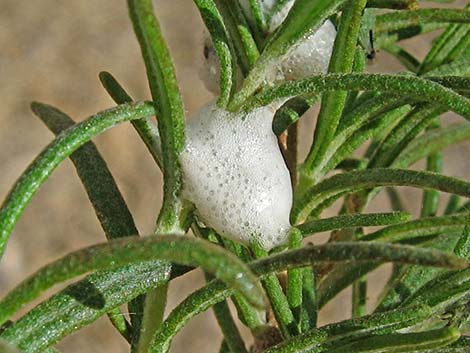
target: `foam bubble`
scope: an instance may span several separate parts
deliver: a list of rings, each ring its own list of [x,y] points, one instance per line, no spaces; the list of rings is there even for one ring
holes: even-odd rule
[[[336,36],[336,30],[331,21],[327,20],[318,30],[308,36],[297,44],[287,55],[282,64],[282,71],[286,79],[290,80],[303,78],[327,72],[332,53],[334,41]]]
[[[219,108],[211,102],[192,118],[187,125],[187,142],[186,147],[180,158],[185,180],[184,197],[195,204],[198,215],[202,221],[222,235],[244,244],[257,240],[260,245],[267,250],[286,242],[290,227],[289,215],[292,204],[292,191],[290,177],[277,143],[277,139],[272,130],[273,109],[269,107],[258,108],[249,113],[230,113]]]

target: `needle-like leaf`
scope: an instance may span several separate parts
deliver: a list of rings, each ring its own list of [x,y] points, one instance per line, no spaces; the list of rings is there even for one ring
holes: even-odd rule
[[[164,196],[163,205],[157,223],[157,233],[168,234],[184,234],[188,226],[187,224],[185,208],[180,198],[183,186],[181,169],[178,158],[184,147],[185,141],[185,112],[178,86],[171,56],[164,40],[157,20],[154,14],[152,0],[128,0],[129,13],[139,42],[147,71],[147,75],[157,117],[162,146],[164,181]]]
[[[168,266],[157,261],[134,264],[107,271],[101,271],[90,275],[63,290],[37,306],[2,332],[0,337],[23,349],[25,353],[37,353],[42,352],[65,337],[92,323],[109,311],[158,286],[167,282],[168,278],[173,278],[182,274],[188,270],[173,267],[170,275]]]
[[[84,121],[64,131],[52,142],[43,151],[30,165],[14,185],[3,204],[0,210],[0,256],[3,252],[10,234],[26,206],[39,188],[45,181],[56,167],[65,159],[69,157],[73,152],[86,143],[95,136],[123,121],[145,118],[155,114],[152,104],[139,102],[122,105],[96,114]],[[38,106],[33,103],[33,106]]]
[[[104,244],[94,246],[77,251],[44,267],[9,293],[0,303],[0,323],[4,322],[21,307],[37,297],[47,289],[56,284],[94,270],[106,270],[132,263],[155,260],[164,260],[190,266],[200,266],[210,273],[221,279],[245,296],[252,305],[263,308],[265,304],[263,291],[255,276],[251,273],[246,265],[234,255],[220,247],[203,240],[194,238],[165,235],[157,237],[142,238],[130,237],[114,240]]]
[[[229,39],[229,35],[226,28],[222,17],[213,0],[193,0],[198,8],[201,15],[211,36],[214,47],[219,61],[220,69],[220,95],[218,100],[218,104],[222,109],[227,105],[237,82],[237,68],[236,63],[234,60],[235,56]]]

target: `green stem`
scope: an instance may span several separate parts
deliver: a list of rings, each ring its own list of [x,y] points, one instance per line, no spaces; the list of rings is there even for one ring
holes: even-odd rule
[[[307,332],[317,326],[318,311],[316,293],[316,281],[315,274],[312,267],[304,267],[302,277],[303,282],[302,289],[302,303],[303,305],[302,309],[301,328],[301,332]]]
[[[245,344],[237,327],[234,321],[226,301],[222,301],[222,302],[215,304],[213,308],[215,316],[224,336],[225,343],[228,346],[231,353],[248,353]]]
[[[136,329],[140,329],[139,332],[135,332],[133,352],[140,353],[149,353],[149,348],[156,331],[160,328],[164,318],[164,312],[167,304],[168,288],[168,283],[165,283],[146,293],[143,299],[143,304],[140,313],[135,313],[141,315],[140,324]]]
[[[275,318],[279,325],[280,330],[284,338],[288,338],[294,336],[298,333],[298,329],[295,323],[294,316],[289,306],[289,303],[284,293],[276,274],[268,274],[262,281],[265,290],[268,296]],[[253,243],[252,250],[257,258],[264,258],[268,256],[267,252],[257,245]]]
[[[367,314],[367,276],[364,276],[354,282],[352,289],[353,289],[352,296],[353,300],[352,301],[352,317],[354,318],[361,317]]]
[[[287,300],[291,311],[297,324],[300,332],[300,325],[302,313],[303,285],[303,277],[304,269],[289,269],[287,272]],[[289,241],[289,249],[296,249],[302,247],[302,243],[303,235],[299,230],[295,229],[291,230]]]

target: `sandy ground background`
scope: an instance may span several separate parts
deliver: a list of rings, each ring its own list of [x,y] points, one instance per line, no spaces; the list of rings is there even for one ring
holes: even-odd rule
[[[28,164],[53,137],[29,109],[29,102],[36,100],[57,106],[79,121],[96,112],[114,105],[99,84],[97,76],[101,70],[107,70],[115,74],[133,96],[139,99],[148,99],[149,95],[139,49],[128,20],[125,1],[107,0],[85,0],[75,1],[41,0],[30,1],[0,0],[0,198],[4,198],[12,184]],[[103,241],[103,235],[89,202],[70,162],[66,161],[57,170],[34,198],[16,228],[0,265],[0,295],[5,292],[37,268],[73,250]],[[156,215],[161,203],[161,175],[130,125],[124,124],[94,139],[107,161],[133,214],[142,234],[152,233]],[[188,116],[212,98],[198,79],[197,69],[201,63],[202,50],[201,21],[191,0],[156,0],[155,5],[157,14],[174,58]],[[127,345],[113,330],[105,318],[65,340],[57,346],[62,352],[127,352]],[[221,336],[211,312],[196,317],[178,336],[173,345],[172,352],[216,352]],[[470,174],[467,156],[470,151],[470,143],[447,149],[446,174],[467,178]],[[202,284],[202,278],[199,272],[175,281],[171,288],[170,307],[174,306],[190,292]],[[340,319],[349,313],[348,295],[346,291],[337,302],[326,307],[322,315],[322,322]],[[399,71],[399,64],[380,52],[376,61],[370,69],[374,71]],[[303,154],[306,150],[314,124],[313,119],[307,118],[302,121]],[[421,58],[429,46],[430,37],[406,43]],[[415,190],[406,190],[404,196],[407,203],[413,203],[419,195]],[[383,271],[372,275],[371,283],[383,283],[385,276]],[[389,206],[379,197],[372,209],[383,209]],[[469,1],[459,1],[460,6]],[[371,290],[371,298],[377,291]]]

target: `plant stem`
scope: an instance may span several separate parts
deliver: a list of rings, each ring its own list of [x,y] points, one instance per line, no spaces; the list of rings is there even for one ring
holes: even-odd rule
[[[291,310],[287,299],[284,293],[276,274],[268,274],[262,281],[264,287],[269,298],[274,315],[284,338],[294,337],[298,333],[293,314]],[[256,244],[252,244],[251,248],[256,258],[264,258],[268,255],[266,251]]]
[[[149,351],[150,344],[156,331],[160,328],[164,318],[164,311],[166,306],[168,286],[168,282],[147,293],[145,296],[139,335],[135,350],[136,353],[148,353]]]
[[[302,314],[302,303],[303,295],[302,297],[303,280],[302,280],[304,271],[301,269],[288,269],[287,274],[287,299],[291,312],[293,313],[294,319],[297,324],[300,332],[300,325]],[[297,229],[293,228],[290,233],[289,240],[289,249],[296,249],[302,247],[302,242],[303,236],[301,232]]]

